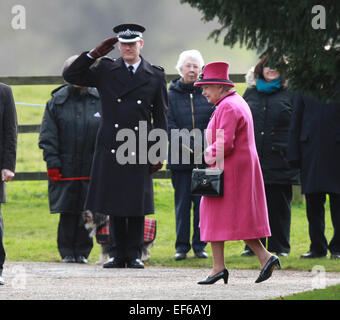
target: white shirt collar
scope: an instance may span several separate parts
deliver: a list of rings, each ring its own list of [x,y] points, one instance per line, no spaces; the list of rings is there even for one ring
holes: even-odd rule
[[[139,61],[132,65],[133,67],[133,72],[135,73],[141,62],[141,58]],[[125,64],[127,68],[131,65],[129,64],[128,63],[124,61]]]

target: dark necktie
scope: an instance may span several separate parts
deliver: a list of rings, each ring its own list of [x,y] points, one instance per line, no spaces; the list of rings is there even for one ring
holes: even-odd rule
[[[129,71],[130,77],[133,77],[134,73],[133,71],[134,67],[131,65],[128,67]]]

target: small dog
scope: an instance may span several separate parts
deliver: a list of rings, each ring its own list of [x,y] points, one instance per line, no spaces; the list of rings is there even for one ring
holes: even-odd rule
[[[85,223],[85,227],[88,231],[91,238],[96,237],[97,242],[101,247],[101,252],[99,257],[99,261],[96,262],[96,264],[102,264],[106,262],[109,258],[110,243],[109,226],[109,216],[99,213],[93,213],[89,210],[87,210],[82,213],[82,217]]]
[[[85,227],[88,231],[91,238],[96,237],[97,243],[101,245],[101,251],[99,259],[95,264],[103,264],[109,259],[110,243],[109,220],[109,216],[99,213],[93,213],[89,210],[85,210],[82,214],[83,219],[85,223]],[[150,248],[153,246],[155,234],[154,234],[151,241],[149,238],[148,241],[143,243],[142,251],[142,255],[141,260],[146,261],[150,259]],[[146,227],[144,232],[150,232]],[[148,234],[148,235],[150,239],[150,235]],[[145,225],[148,226],[148,224]]]

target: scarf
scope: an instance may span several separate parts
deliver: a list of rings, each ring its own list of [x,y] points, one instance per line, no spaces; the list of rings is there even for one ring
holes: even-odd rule
[[[279,77],[269,82],[267,82],[261,78],[258,79],[256,85],[257,90],[260,92],[269,93],[273,93],[280,89],[281,87],[281,77]]]

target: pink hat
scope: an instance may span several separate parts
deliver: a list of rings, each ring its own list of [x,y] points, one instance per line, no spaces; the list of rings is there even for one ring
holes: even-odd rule
[[[199,78],[199,80],[194,83],[194,86],[199,86],[209,84],[218,84],[227,85],[233,87],[235,86],[233,82],[229,80],[228,70],[229,68],[229,64],[225,62],[211,62],[203,67],[202,73]]]

